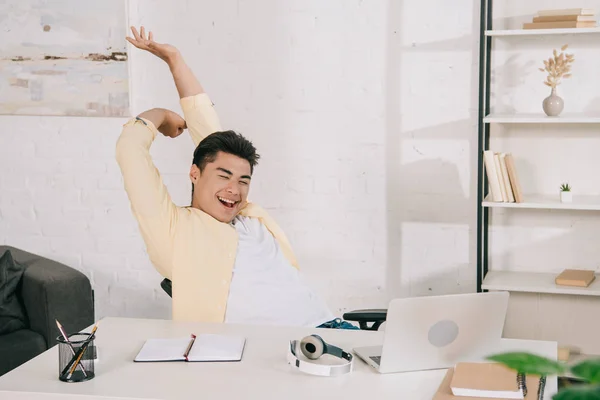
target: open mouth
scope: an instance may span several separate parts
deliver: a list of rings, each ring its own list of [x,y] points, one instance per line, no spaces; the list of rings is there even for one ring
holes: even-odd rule
[[[218,199],[221,203],[224,206],[231,209],[235,207],[235,205],[239,202],[232,200],[228,199],[218,196],[217,197]]]

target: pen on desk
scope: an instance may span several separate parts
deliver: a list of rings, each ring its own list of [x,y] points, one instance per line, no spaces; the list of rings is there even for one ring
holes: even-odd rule
[[[191,339],[185,352],[184,355],[183,355],[187,362],[188,359],[188,356],[195,341],[196,337],[196,335],[195,334],[191,334]]]
[[[61,334],[65,340],[69,347],[73,356],[75,356],[76,353],[74,348],[67,335],[63,327],[58,320],[55,319],[58,328]],[[87,378],[87,373],[85,369],[82,364],[79,364],[80,367],[85,377],[86,376]]]
[[[68,370],[67,380],[71,377],[77,365],[80,361],[82,357],[90,343],[90,339],[92,338],[95,333],[97,329],[97,323],[93,328],[85,343],[81,347],[71,360],[65,367],[61,373],[61,375],[66,375]]]

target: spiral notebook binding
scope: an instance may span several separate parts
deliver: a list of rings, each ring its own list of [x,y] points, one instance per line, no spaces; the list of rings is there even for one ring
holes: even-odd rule
[[[524,397],[526,397],[528,392],[526,379],[526,375],[523,373],[517,373],[517,381],[518,387],[522,392]],[[538,387],[537,396],[536,400],[543,400],[546,382],[546,376],[542,375],[540,378]]]
[[[517,375],[517,381],[518,387],[522,392],[524,397],[527,396],[526,376],[524,373],[520,372]]]
[[[543,400],[544,395],[544,391],[546,382],[546,376],[544,375],[543,374],[540,378],[538,389],[538,393],[537,400]]]

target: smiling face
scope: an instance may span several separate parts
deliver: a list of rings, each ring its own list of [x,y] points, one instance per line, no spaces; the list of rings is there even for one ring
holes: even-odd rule
[[[194,186],[192,206],[201,210],[218,220],[225,223],[231,222],[247,202],[252,172],[250,164],[247,160],[234,155],[220,151],[212,162],[208,162],[201,172],[197,165],[192,165],[190,172],[190,178]]]

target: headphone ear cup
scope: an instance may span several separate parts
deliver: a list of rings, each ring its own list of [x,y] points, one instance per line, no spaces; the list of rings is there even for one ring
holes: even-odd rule
[[[300,347],[302,352],[307,358],[315,360],[319,358],[325,351],[326,346],[323,340],[320,336],[316,335],[310,335],[302,339],[300,343]]]

